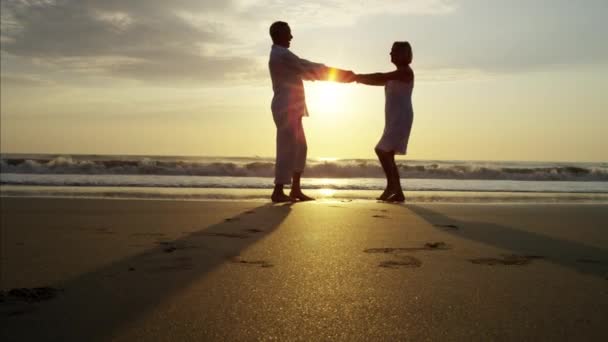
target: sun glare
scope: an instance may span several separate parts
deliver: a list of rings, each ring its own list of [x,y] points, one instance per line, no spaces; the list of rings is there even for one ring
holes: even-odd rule
[[[310,110],[316,113],[321,113],[330,115],[334,115],[339,112],[344,112],[344,107],[348,104],[345,100],[347,89],[346,90],[347,85],[340,83],[324,81],[318,81],[320,82],[315,82],[307,86],[307,102]]]
[[[334,157],[319,157],[318,160],[322,162],[334,162],[338,160],[338,158]]]
[[[336,191],[334,189],[330,189],[324,188],[325,189],[320,189],[319,192],[323,197],[332,197],[335,193]]]

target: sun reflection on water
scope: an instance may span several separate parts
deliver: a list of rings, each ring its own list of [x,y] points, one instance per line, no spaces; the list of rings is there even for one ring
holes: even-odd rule
[[[320,189],[319,192],[322,196],[327,197],[332,197],[336,192],[337,191],[333,189],[323,188],[325,189]]]

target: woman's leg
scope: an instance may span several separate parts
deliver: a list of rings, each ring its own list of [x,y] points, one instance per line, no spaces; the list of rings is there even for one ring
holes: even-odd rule
[[[403,202],[405,199],[402,188],[401,188],[399,172],[398,168],[396,164],[394,156],[396,155],[392,151],[389,158],[389,162],[391,171],[392,182],[391,180],[392,188],[392,192],[390,196],[385,200],[393,202]]]
[[[390,161],[390,152],[386,152],[376,148],[375,151],[381,164],[387,180],[387,184],[385,189],[383,193],[376,199],[381,200],[386,200],[393,192],[393,182],[394,178],[392,175],[393,170]]]

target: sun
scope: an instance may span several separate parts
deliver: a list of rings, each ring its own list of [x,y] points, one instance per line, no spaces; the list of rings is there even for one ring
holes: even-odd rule
[[[319,113],[329,115],[335,115],[339,112],[344,112],[345,106],[347,106],[347,101],[345,101],[347,90],[347,85],[341,83],[326,81],[318,81],[310,83],[306,87],[306,93],[307,105],[310,111],[314,113]]]

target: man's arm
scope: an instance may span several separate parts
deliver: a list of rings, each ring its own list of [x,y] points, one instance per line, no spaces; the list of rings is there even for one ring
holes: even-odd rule
[[[304,80],[326,80],[328,77],[330,68],[324,65],[324,64],[312,62],[305,59],[299,59],[301,74],[300,74]]]
[[[328,69],[324,64],[318,63],[313,62],[300,58],[289,50],[283,55],[283,60],[289,68],[300,75],[303,79],[308,80],[318,80],[323,79],[327,77]]]
[[[301,58],[289,51],[286,55],[286,62],[291,68],[297,71],[304,80],[321,80],[325,81],[348,82],[354,81],[354,73],[351,71],[327,66],[321,63],[314,62]]]
[[[413,72],[409,69],[402,69],[387,73],[358,74],[357,73],[355,80],[359,83],[370,85],[375,85],[379,86],[384,85],[391,80],[398,80],[406,82],[409,82],[413,80]]]

